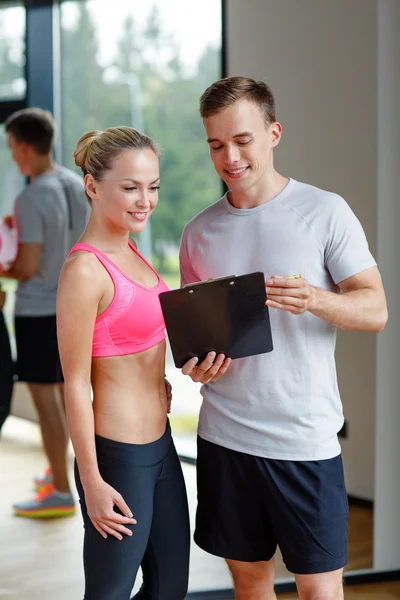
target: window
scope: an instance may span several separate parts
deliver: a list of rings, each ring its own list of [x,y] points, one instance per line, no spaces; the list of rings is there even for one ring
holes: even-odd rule
[[[0,169],[1,176],[0,185],[0,217],[11,213],[15,198],[22,189],[24,182],[12,160],[7,144],[7,140],[4,127],[1,121],[20,106],[14,101],[25,99],[26,83],[24,71],[25,63],[25,9],[21,2],[0,5]]]
[[[25,9],[21,3],[9,3],[4,8],[0,7],[0,101],[7,99],[15,100],[24,98],[26,91],[26,83],[24,71],[25,63],[25,49],[24,45],[25,37]]]
[[[20,174],[15,164],[12,160],[10,152],[7,143],[7,138],[4,125],[0,125],[0,170],[1,174],[0,185],[0,217],[8,215],[12,213],[15,199],[24,186],[24,179]]]
[[[120,125],[134,126],[155,139],[162,147],[160,201],[144,233],[138,239],[141,250],[159,271],[172,289],[179,286],[178,250],[183,226],[198,212],[222,195],[222,187],[209,158],[203,127],[198,111],[200,95],[210,83],[221,77],[221,56],[222,30],[221,3],[215,0],[203,0],[200,4],[184,0],[118,0],[118,12],[109,0],[89,0],[82,2],[68,0],[61,4],[61,61],[62,159],[65,166],[74,168],[72,153],[79,138],[86,131]],[[195,456],[195,438],[200,401],[199,388],[175,369],[169,352],[167,363],[167,374],[173,386],[174,398],[171,418],[180,453]]]

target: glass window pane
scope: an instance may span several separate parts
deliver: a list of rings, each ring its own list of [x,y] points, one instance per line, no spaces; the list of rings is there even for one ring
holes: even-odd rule
[[[120,125],[135,126],[154,138],[162,146],[160,202],[144,232],[138,240],[141,250],[151,261],[172,288],[179,286],[178,250],[183,226],[197,213],[222,195],[222,187],[210,161],[202,123],[198,112],[200,95],[210,83],[221,77],[221,3],[216,0],[203,0],[200,4],[181,0],[118,0],[118,12],[109,0],[88,0],[84,2],[68,0],[61,4],[62,149],[63,164],[74,169],[72,154],[79,137],[86,131]],[[171,417],[180,448],[186,454],[195,456],[195,436],[200,399],[199,388],[175,369],[169,353],[167,370],[174,387],[174,409]]]
[[[15,200],[24,187],[25,183],[24,177],[20,174],[15,164],[12,160],[10,151],[7,144],[7,137],[5,131],[4,125],[0,125],[0,171],[1,175],[0,182],[0,219],[5,216],[12,214]],[[15,299],[16,281],[9,279],[3,279],[1,282],[2,288],[7,291],[7,300],[4,308],[4,312],[9,331],[14,360],[16,356],[13,322],[13,314]]]
[[[0,171],[1,175],[0,182],[0,217],[8,215],[12,213],[15,199],[24,186],[24,179],[19,172],[11,157],[11,154],[7,144],[7,137],[5,131],[4,125],[0,125]]]
[[[0,100],[7,99],[24,99],[26,92],[26,83],[24,71],[25,61],[25,9],[20,1],[19,3],[9,3],[4,8],[0,7]]]

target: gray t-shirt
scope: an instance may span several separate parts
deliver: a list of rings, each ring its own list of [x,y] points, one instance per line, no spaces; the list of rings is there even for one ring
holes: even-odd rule
[[[88,219],[90,208],[86,198],[82,179],[76,173],[58,166],[55,170],[42,174],[34,179],[17,198],[15,208],[20,243],[38,243],[42,244],[39,268],[32,278],[18,284],[15,311],[16,316],[48,316],[56,314],[56,297],[59,275],[67,254],[83,232]]]
[[[271,353],[234,360],[226,373],[218,381],[202,386],[203,401],[199,421],[199,435],[206,440],[237,451],[268,458],[294,460],[319,460],[331,458],[341,453],[337,435],[343,424],[343,411],[338,389],[334,354],[337,328],[308,312],[298,316],[276,309],[270,309],[274,349]],[[266,279],[273,275],[301,274],[311,285],[338,292],[337,283],[375,265],[360,223],[346,202],[339,196],[290,179],[285,189],[272,200],[253,209],[238,209],[233,207],[225,196],[191,220],[184,230],[180,255],[182,284],[219,277],[262,270]]]

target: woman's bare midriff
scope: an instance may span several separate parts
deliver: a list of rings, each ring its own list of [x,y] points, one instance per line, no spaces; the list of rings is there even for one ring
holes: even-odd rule
[[[167,412],[167,396],[165,386],[165,358],[166,344],[164,340],[159,344],[145,351],[133,355],[98,358],[92,359],[92,384],[94,399],[93,404],[95,427],[96,434],[113,440],[127,443],[142,444],[153,442],[161,437],[165,433]]]

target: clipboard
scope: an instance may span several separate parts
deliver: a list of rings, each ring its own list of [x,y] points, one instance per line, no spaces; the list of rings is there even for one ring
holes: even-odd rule
[[[265,304],[266,299],[265,280],[262,271],[243,275],[226,277],[191,284],[179,289],[161,293],[159,297],[175,365],[179,369],[191,358],[197,356],[200,363],[211,350],[234,359],[265,353],[273,350],[273,345],[268,308]]]

